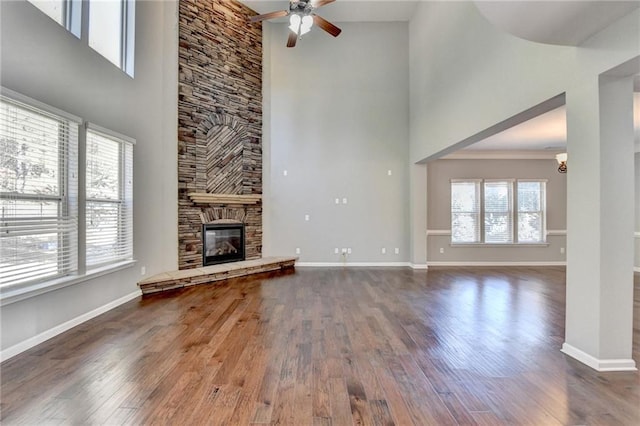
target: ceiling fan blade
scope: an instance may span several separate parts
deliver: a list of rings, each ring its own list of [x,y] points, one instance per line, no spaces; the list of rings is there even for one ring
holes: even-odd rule
[[[313,20],[315,25],[316,25],[333,36],[336,37],[341,33],[341,29],[336,26],[323,18],[317,15],[313,15]]]
[[[290,48],[295,47],[298,37],[298,36],[295,32],[291,31],[289,31],[289,35],[287,43],[287,47]]]
[[[312,7],[314,8],[318,8],[323,6],[334,2],[336,0],[312,0],[311,3]]]
[[[259,22],[265,20],[277,18],[287,16],[289,13],[289,11],[283,10],[284,11],[280,11],[272,12],[260,15],[253,16],[250,18],[250,22]]]

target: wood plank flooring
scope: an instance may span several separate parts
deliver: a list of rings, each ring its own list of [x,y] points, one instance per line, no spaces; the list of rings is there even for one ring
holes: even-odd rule
[[[560,353],[564,332],[564,270],[560,268],[446,269],[415,272],[403,269],[298,269],[293,273],[251,276],[221,284],[200,286],[129,302],[1,364],[1,424],[35,424],[308,425],[640,425],[640,376],[637,372],[599,373]],[[636,274],[634,345],[634,358],[640,361],[640,283]]]

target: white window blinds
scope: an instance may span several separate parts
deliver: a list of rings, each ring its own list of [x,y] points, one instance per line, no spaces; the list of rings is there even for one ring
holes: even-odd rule
[[[546,180],[517,180],[513,179],[501,180],[464,179],[451,181],[451,242],[461,244],[477,243],[484,244],[535,244],[546,243]]]
[[[451,215],[452,243],[473,243],[480,242],[480,181],[453,181],[451,184]]]
[[[529,243],[539,243],[545,241],[545,210],[546,196],[545,192],[546,185],[546,181],[518,181],[517,186],[518,214],[517,220],[518,224],[518,242]]]
[[[86,143],[86,263],[88,268],[133,258],[133,142],[123,137],[118,137],[100,130],[96,126],[88,125]]]
[[[484,235],[486,243],[509,243],[513,242],[512,182],[506,181],[485,181],[484,188]]]
[[[78,221],[77,176],[77,145],[79,120],[50,108],[43,108],[34,101],[26,104],[19,95],[4,96],[9,91],[4,90],[0,100],[0,190],[1,200],[0,223],[0,286],[41,281],[69,274],[77,270],[77,225]]]

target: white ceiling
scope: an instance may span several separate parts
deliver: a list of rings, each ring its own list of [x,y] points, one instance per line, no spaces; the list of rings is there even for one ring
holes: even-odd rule
[[[541,43],[576,46],[603,29],[640,6],[640,1],[555,1],[476,1],[476,7],[492,24],[506,32],[521,38]]]
[[[548,151],[550,155],[566,149],[566,107],[562,106],[482,140],[464,149],[463,151],[492,151],[496,152],[513,151]],[[634,117],[635,139],[636,145],[640,144],[640,93],[634,93]]]
[[[533,151],[542,150],[561,151],[565,149],[566,145],[566,107],[562,106],[489,137],[470,146],[465,149],[469,151],[484,150],[498,151],[513,150],[520,150]]]
[[[480,12],[495,25],[519,37],[546,43],[576,45],[634,9],[640,7],[640,1],[487,1],[481,0],[475,2]],[[466,152],[494,152],[517,151],[523,152],[544,151],[550,155],[566,149],[566,111],[564,106],[543,114],[476,143],[462,150]],[[332,22],[409,22],[419,2],[429,0],[338,0],[319,9],[318,14]],[[289,0],[239,0],[259,14],[288,9]],[[634,100],[635,107],[634,120],[636,132],[636,145],[640,144],[640,94],[636,93]],[[276,21],[285,22],[285,18]]]

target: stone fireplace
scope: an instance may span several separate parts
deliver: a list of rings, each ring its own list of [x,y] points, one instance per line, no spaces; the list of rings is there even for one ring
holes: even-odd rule
[[[244,258],[249,259],[261,258],[262,245],[262,152],[261,148],[262,108],[262,25],[246,23],[251,10],[234,0],[180,0],[179,5],[179,88],[178,111],[178,207],[179,269],[201,268],[206,260],[204,224],[217,223],[240,223],[244,228]]]

